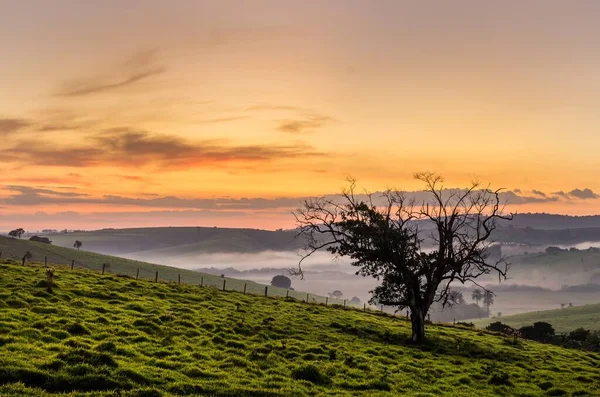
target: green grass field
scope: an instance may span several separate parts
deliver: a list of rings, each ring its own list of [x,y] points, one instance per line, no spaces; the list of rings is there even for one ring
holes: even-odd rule
[[[222,278],[216,275],[150,263],[90,252],[30,241],[25,239],[15,239],[0,236],[0,250],[3,258],[18,260],[29,250],[32,254],[32,261],[43,262],[46,256],[48,263],[70,265],[74,259],[76,268],[83,268],[97,271],[101,271],[104,263],[111,264],[105,271],[110,273],[137,277],[139,268],[139,278],[154,280],[158,270],[159,280],[173,282],[179,282],[189,284],[222,287],[224,279],[226,283],[226,289],[240,291],[246,289],[249,294],[264,294],[265,285],[251,281],[228,278]],[[276,296],[290,296],[299,299],[307,299],[307,293],[299,291],[289,291],[285,289],[268,286],[268,294]],[[325,302],[325,298],[311,293],[308,299],[318,303]],[[343,303],[343,301],[332,299],[328,299],[332,303]]]
[[[591,330],[600,330],[600,304],[589,304],[581,306],[567,307],[560,309],[531,312],[491,319],[475,320],[474,324],[479,327],[486,327],[490,322],[500,321],[505,324],[518,328],[540,321],[550,323],[558,333],[566,333],[580,327]]]
[[[304,303],[283,298],[266,298],[196,286],[154,282],[98,273],[83,269],[72,271],[67,267],[57,267],[54,292],[46,292],[44,267],[38,264],[25,265],[5,260],[0,262],[0,394],[8,397],[61,395],[94,396],[179,396],[188,395],[237,396],[349,396],[353,395],[394,396],[596,396],[600,394],[600,355],[524,341],[518,341],[481,331],[438,325],[427,325],[428,342],[420,347],[409,344],[410,326],[407,321],[379,313]]]

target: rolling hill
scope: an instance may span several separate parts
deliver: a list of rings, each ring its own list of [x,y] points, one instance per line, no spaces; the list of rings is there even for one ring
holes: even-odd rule
[[[591,304],[580,306],[566,307],[561,309],[531,312],[491,319],[479,320],[473,321],[477,327],[486,327],[490,322],[499,321],[514,328],[519,328],[539,321],[550,323],[558,333],[566,333],[580,327],[591,330],[600,330],[600,303],[596,304]]]
[[[28,250],[32,255],[31,261],[43,262],[46,257],[49,263],[60,264],[68,266],[74,261],[75,268],[83,268],[98,271],[102,270],[103,264],[107,264],[105,272],[154,280],[157,271],[159,280],[173,282],[180,282],[186,284],[222,287],[224,279],[226,283],[226,289],[240,291],[246,289],[248,293],[257,294],[264,294],[265,285],[251,281],[232,278],[223,278],[218,275],[177,268],[91,252],[83,250],[77,250],[44,243],[35,242],[24,239],[9,238],[0,236],[0,252],[2,258],[10,258],[19,261]],[[305,292],[287,290],[269,286],[268,295],[284,296],[288,295],[300,299],[306,299],[307,295]],[[318,302],[325,302],[325,298],[311,293],[309,298]],[[343,303],[343,301],[332,300],[332,303]]]
[[[72,247],[76,239],[82,241],[85,249],[93,252],[118,254],[128,254],[162,250],[166,249],[165,253],[174,255],[191,252],[202,253],[230,252],[241,253],[249,253],[269,250],[278,251],[296,250],[304,245],[302,240],[295,238],[296,231],[274,231],[251,229],[220,228],[212,227],[156,227],[154,228],[108,229],[78,232],[45,234],[56,245],[68,247]]]
[[[48,293],[43,267],[38,264],[25,265],[3,260],[0,266],[0,395],[9,397],[74,395],[103,397],[116,396],[173,396],[196,395],[225,396],[420,396],[591,396],[600,394],[600,355],[509,338],[481,331],[438,325],[427,325],[427,343],[418,347],[409,343],[410,327],[407,321],[380,313],[309,304],[283,298],[266,298],[172,283],[159,283],[60,267],[56,270],[53,290]]]

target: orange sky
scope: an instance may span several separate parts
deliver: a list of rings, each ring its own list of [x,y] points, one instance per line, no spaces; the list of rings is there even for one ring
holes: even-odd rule
[[[291,227],[293,200],[278,200],[339,192],[347,175],[355,176],[361,186],[371,190],[393,187],[410,190],[420,188],[411,177],[414,172],[430,170],[444,175],[451,187],[465,186],[473,177],[510,190],[520,189],[521,197],[575,191],[552,200],[524,200],[515,210],[579,214],[599,213],[598,183],[600,133],[600,27],[597,21],[600,3],[592,1],[530,1],[525,4],[471,1],[442,2],[366,1],[220,1],[0,1],[0,230],[24,225],[30,228],[85,228],[179,224],[263,227]]]

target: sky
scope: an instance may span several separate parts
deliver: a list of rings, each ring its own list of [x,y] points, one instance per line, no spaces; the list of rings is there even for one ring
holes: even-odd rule
[[[0,1],[0,229],[87,228],[184,225],[267,228],[294,227],[291,213],[301,198],[338,193],[351,175],[361,187],[373,191],[390,187],[410,191],[422,188],[411,175],[428,170],[444,176],[448,187],[464,187],[474,178],[509,191],[511,208],[520,212],[546,212],[579,215],[599,213],[600,125],[600,23],[600,3],[596,1],[363,1],[202,1],[106,0]]]

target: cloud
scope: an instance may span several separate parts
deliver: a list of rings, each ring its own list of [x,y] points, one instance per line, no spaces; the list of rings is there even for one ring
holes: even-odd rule
[[[4,189],[18,193],[3,199],[0,199],[0,203],[7,205],[17,205],[21,206],[26,205],[37,205],[51,203],[72,203],[80,200],[87,196],[87,194],[54,190],[50,189],[16,185],[4,186]]]
[[[0,120],[0,135],[7,135],[18,131],[22,129],[31,125],[31,123],[25,119],[15,118],[5,118]]]
[[[295,119],[279,120],[280,124],[276,129],[282,132],[294,134],[300,134],[313,132],[316,128],[317,129],[324,127],[325,125],[334,121],[331,117],[325,116],[313,116],[302,119]]]
[[[197,121],[194,123],[206,124],[221,123],[235,121],[241,120],[250,118],[248,117],[250,116],[235,116],[231,117],[226,117],[210,119],[206,119]]]
[[[282,105],[257,105],[246,108],[247,111],[303,111],[301,112],[311,111],[310,109],[302,107]]]
[[[47,125],[43,125],[37,129],[38,131],[43,132],[64,131],[74,130],[78,128],[78,126],[65,124],[45,124]]]
[[[600,197],[600,196],[595,193],[589,188],[580,189],[576,188],[568,192],[561,191],[553,192],[552,194],[567,200],[576,199],[586,200],[587,199],[596,199]]]
[[[122,88],[163,73],[167,70],[165,67],[155,65],[155,51],[145,51],[135,55],[121,65],[118,69],[111,72],[105,76],[99,76],[67,82],[57,91],[56,96],[73,97],[82,96]]]
[[[83,143],[70,146],[62,146],[56,142],[37,140],[22,140],[11,148],[0,150],[0,154],[5,160],[43,166],[58,166],[85,167],[105,165],[131,167],[150,165],[161,168],[178,169],[197,166],[220,164],[230,162],[262,163],[274,161],[279,159],[321,156],[325,154],[316,151],[310,146],[300,143],[285,145],[230,145],[224,140],[189,141],[176,136],[140,131],[128,128],[113,128],[82,139]]]
[[[547,196],[544,192],[537,190],[533,189],[535,190],[532,190],[532,193],[539,196],[545,197]]]
[[[3,205],[17,205],[72,204],[95,204],[110,205],[120,207],[136,207],[203,210],[228,211],[295,209],[299,207],[304,200],[310,199],[310,197],[296,197],[264,198],[259,197],[249,198],[185,198],[173,196],[160,196],[149,194],[140,195],[140,197],[127,197],[116,195],[105,195],[101,197],[91,197],[71,192],[61,192],[53,190],[40,188],[29,188],[21,186],[8,186],[4,188],[18,193],[0,201]],[[521,205],[526,204],[558,201],[557,197],[547,197],[543,198],[518,195],[511,191],[501,193],[500,201],[512,205]],[[407,199],[413,200],[418,204],[431,198],[430,194],[422,191],[404,192]],[[374,192],[372,197],[375,203],[384,203],[382,192]],[[459,194],[464,191],[460,189],[446,189],[443,193],[447,196],[451,194]],[[341,195],[333,194],[325,197],[335,200],[340,199]],[[367,200],[367,196],[359,194],[355,197],[360,200]]]
[[[500,192],[500,199],[508,204],[515,205],[519,205],[535,203],[552,202],[558,201],[558,197],[549,197],[545,196],[542,192],[534,193],[537,191],[531,191],[537,196],[529,196],[522,194],[517,194],[516,191],[509,191],[505,192]]]
[[[599,197],[598,195],[594,193],[591,189],[587,188],[582,189],[584,190],[579,189],[575,189],[569,192],[569,196],[574,197],[580,199],[595,199]]]
[[[172,196],[157,197],[153,194],[143,194],[147,198],[139,197],[126,197],[114,195],[105,195],[101,197],[91,197],[87,195],[74,192],[65,192],[42,188],[8,185],[5,189],[17,193],[0,200],[2,205],[34,205],[57,204],[97,204],[112,205],[122,207],[138,207],[226,211],[237,210],[267,210],[281,208],[295,208],[301,203],[301,198],[277,198],[271,199],[257,198],[183,198]]]
[[[568,194],[563,191],[559,191],[555,192],[552,192],[552,194],[563,198],[567,199],[569,198]]]

